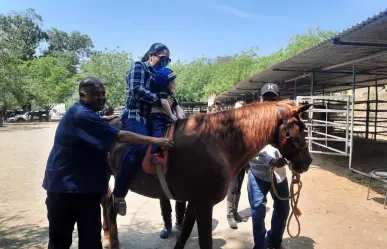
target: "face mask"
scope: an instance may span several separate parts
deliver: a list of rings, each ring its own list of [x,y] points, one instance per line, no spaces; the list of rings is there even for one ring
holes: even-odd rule
[[[155,72],[159,72],[158,71],[167,67],[167,63],[164,61],[163,61],[159,64],[157,64],[152,67]]]
[[[154,66],[152,67],[155,72],[157,72],[162,69],[166,68],[167,64],[168,63],[164,60]]]

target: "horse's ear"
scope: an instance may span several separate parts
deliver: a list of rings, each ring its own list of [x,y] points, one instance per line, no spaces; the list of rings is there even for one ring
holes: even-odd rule
[[[303,105],[294,107],[294,111],[297,113],[301,113],[306,111],[312,106],[314,105],[312,104],[307,104]]]

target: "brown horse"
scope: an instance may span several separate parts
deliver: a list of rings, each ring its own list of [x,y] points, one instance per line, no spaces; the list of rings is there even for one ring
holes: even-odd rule
[[[199,235],[199,244],[201,249],[212,249],[212,220],[213,206],[223,200],[227,194],[227,190],[234,176],[269,142],[279,149],[282,155],[291,162],[292,169],[300,173],[307,171],[312,161],[308,150],[303,132],[304,126],[298,115],[308,109],[311,105],[295,106],[294,102],[284,101],[280,102],[253,103],[240,108],[209,114],[196,114],[176,123],[175,146],[169,151],[168,168],[166,179],[170,191],[176,200],[188,201],[188,204],[180,236],[174,249],[183,249],[196,221]],[[140,169],[130,187],[131,191],[152,198],[160,198],[165,196],[156,176],[145,173]],[[109,236],[111,248],[119,248],[119,243],[116,219],[117,215],[112,206],[112,201],[108,194],[103,201],[104,227],[105,235]],[[115,175],[119,168],[121,159],[127,147],[123,145],[116,145],[111,151],[109,161],[111,172]],[[119,121],[113,119],[112,123],[120,127]]]

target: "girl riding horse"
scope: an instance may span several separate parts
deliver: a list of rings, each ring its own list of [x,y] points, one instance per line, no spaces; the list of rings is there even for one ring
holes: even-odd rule
[[[123,131],[125,130],[144,135],[149,135],[149,130],[147,126],[147,116],[151,109],[154,103],[160,101],[159,97],[150,91],[151,84],[154,83],[156,72],[166,67],[170,62],[170,52],[167,46],[161,43],[154,43],[144,56],[141,61],[135,62],[126,75],[127,87],[127,95],[126,99],[125,110],[121,118]],[[126,206],[125,197],[129,189],[131,182],[135,177],[137,170],[136,166],[141,165],[141,161],[146,151],[146,145],[129,145],[122,162],[122,166],[118,172],[115,181],[115,185],[113,193],[113,202],[117,213],[123,216],[126,215]]]

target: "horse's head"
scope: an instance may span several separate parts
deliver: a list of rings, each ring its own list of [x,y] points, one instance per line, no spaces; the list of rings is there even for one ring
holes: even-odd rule
[[[285,113],[285,108],[280,105],[278,107],[279,111],[281,115],[281,119],[280,124],[278,128],[277,137],[274,142],[275,146],[279,149],[280,152],[290,163],[291,168],[298,173],[302,173],[307,171],[312,161],[306,141],[304,133],[305,128],[305,124],[301,121],[300,117],[302,113],[309,109],[312,105],[309,104],[300,106],[291,105],[291,115]]]

